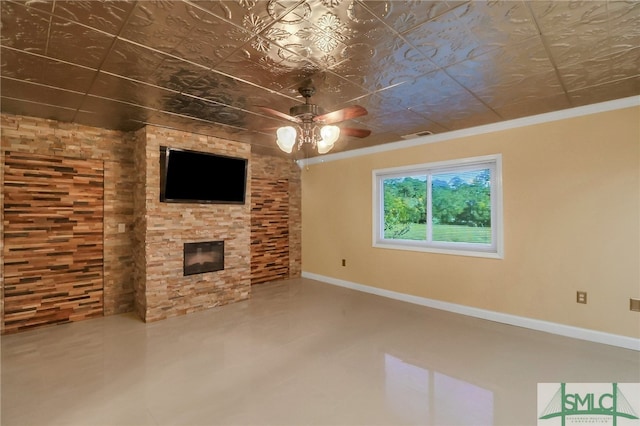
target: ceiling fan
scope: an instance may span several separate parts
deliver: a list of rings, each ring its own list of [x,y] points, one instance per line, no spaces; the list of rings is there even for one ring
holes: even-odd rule
[[[297,141],[298,150],[306,144],[310,144],[313,148],[317,148],[319,153],[323,154],[331,150],[340,134],[362,138],[366,137],[372,134],[370,130],[354,128],[341,128],[333,124],[363,116],[368,113],[364,106],[354,105],[335,111],[321,114],[318,105],[310,103],[310,98],[315,93],[315,89],[312,85],[298,88],[299,93],[305,98],[305,104],[293,106],[288,114],[263,106],[258,106],[264,111],[279,118],[295,123],[297,126],[286,126],[278,128],[276,132],[277,137],[276,142],[282,151],[291,153]]]

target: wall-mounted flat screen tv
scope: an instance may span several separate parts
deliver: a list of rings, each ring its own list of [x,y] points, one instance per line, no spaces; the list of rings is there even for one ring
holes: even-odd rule
[[[160,151],[160,202],[190,203],[245,204],[247,171],[247,159],[224,156],[209,153],[178,149],[161,146]]]

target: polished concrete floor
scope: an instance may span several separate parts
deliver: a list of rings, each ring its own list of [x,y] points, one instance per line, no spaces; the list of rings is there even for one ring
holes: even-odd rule
[[[146,325],[132,315],[119,315],[2,337],[1,425],[303,425],[536,425],[538,415],[537,382],[640,382],[640,356],[638,352],[471,318],[374,296],[305,279],[254,286],[252,300]]]

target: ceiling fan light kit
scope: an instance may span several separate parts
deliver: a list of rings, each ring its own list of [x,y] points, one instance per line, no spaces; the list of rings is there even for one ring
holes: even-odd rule
[[[277,117],[293,122],[297,126],[281,126],[276,131],[276,144],[284,153],[291,153],[296,145],[298,150],[302,149],[305,144],[311,145],[313,149],[317,149],[319,154],[325,154],[333,148],[341,133],[356,137],[365,137],[372,133],[368,130],[348,128],[343,129],[333,124],[368,114],[367,110],[359,105],[355,105],[325,114],[320,114],[318,106],[309,102],[310,97],[316,92],[312,86],[298,88],[299,92],[305,99],[305,104],[290,107],[290,114],[286,114],[267,107],[259,107],[266,112]]]
[[[294,146],[296,142],[296,138],[297,134],[296,129],[292,126],[284,126],[277,129],[276,134],[276,142],[279,148],[283,151],[287,153],[291,153]]]

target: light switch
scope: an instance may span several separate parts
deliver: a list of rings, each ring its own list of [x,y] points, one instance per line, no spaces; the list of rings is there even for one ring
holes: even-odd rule
[[[126,230],[126,224],[122,223],[119,223],[118,226],[118,233],[124,233]]]

